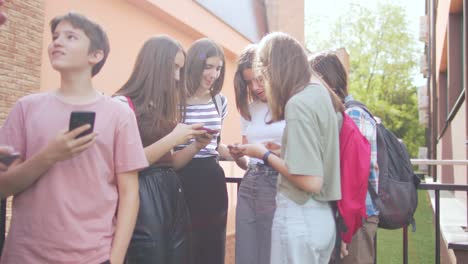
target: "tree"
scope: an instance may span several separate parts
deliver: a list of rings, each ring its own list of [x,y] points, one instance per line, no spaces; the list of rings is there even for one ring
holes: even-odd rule
[[[405,142],[412,157],[417,157],[418,147],[424,145],[424,128],[419,125],[417,101],[417,89],[412,82],[412,76],[417,70],[417,62],[419,57],[416,47],[416,42],[410,33],[404,9],[400,6],[390,3],[378,4],[375,12],[359,5],[350,5],[349,10],[339,19],[331,30],[329,39],[320,42],[315,45],[321,49],[334,49],[345,46],[350,55],[349,84],[349,91],[358,100],[362,101],[371,109],[375,116],[381,117],[383,124]],[[312,41],[310,38],[305,41]]]

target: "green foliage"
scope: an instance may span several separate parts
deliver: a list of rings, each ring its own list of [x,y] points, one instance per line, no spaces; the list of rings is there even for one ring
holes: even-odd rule
[[[402,7],[392,3],[379,4],[375,12],[358,5],[350,5],[349,10],[336,23],[332,28],[329,39],[315,44],[321,50],[327,50],[345,47],[350,55],[349,90],[354,97],[367,105],[375,115],[382,119],[384,125],[405,142],[412,157],[417,157],[418,146],[423,146],[425,142],[424,135],[424,129],[419,124],[417,101],[417,89],[412,83],[412,75],[417,71],[419,55],[416,48],[416,41],[409,32],[409,24],[405,16],[405,12]],[[314,20],[308,19],[308,26],[313,26]]]
[[[408,262],[414,264],[419,264],[434,263],[435,258],[435,254],[433,249],[435,244],[435,239],[433,219],[433,211],[428,192],[423,190],[418,190],[418,196],[419,204],[414,217],[417,225],[416,233],[411,232],[411,226],[408,230]],[[398,264],[403,263],[403,236],[402,229],[392,230],[378,229],[377,238],[377,263],[382,264]]]

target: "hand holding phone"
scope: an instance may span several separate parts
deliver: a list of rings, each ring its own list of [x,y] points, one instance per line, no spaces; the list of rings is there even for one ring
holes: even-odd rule
[[[268,150],[272,151],[277,150],[281,150],[281,145],[272,141],[267,141],[263,142],[263,143]]]
[[[95,117],[96,113],[91,111],[75,111],[71,113],[70,118],[69,127],[69,131],[71,131],[88,123],[91,127],[85,131],[79,134],[76,138],[79,138],[89,134],[93,132],[94,128]]]
[[[205,127],[202,127],[198,129],[203,130],[210,134],[214,135],[215,134],[219,132],[219,130],[216,130]]]
[[[244,154],[239,148],[239,144],[237,143],[233,144],[226,145],[229,151],[229,153],[234,160],[236,160],[244,156]]]
[[[17,152],[12,152],[14,153],[10,153],[0,154],[0,163],[5,164],[3,165],[9,166],[16,160],[22,156]]]

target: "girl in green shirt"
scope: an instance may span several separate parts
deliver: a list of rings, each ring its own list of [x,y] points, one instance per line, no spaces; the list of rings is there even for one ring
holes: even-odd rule
[[[272,121],[285,120],[286,126],[283,134],[281,156],[276,156],[261,144],[249,144],[238,146],[238,149],[248,156],[261,159],[280,173],[276,198],[277,208],[274,216],[272,229],[271,264],[287,263],[292,264],[328,263],[334,246],[336,233],[333,213],[329,201],[341,199],[339,160],[339,124],[342,115],[335,113],[334,105],[339,105],[339,100],[334,96],[318,81],[313,79],[305,50],[297,40],[284,33],[272,33],[262,39],[258,48],[254,66],[256,73],[264,78],[267,97],[272,116]]]

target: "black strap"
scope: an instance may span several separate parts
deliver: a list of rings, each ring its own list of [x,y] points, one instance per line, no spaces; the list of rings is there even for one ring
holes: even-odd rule
[[[6,198],[4,199],[0,199],[0,257],[2,254],[2,250],[4,245],[6,229],[6,206],[7,200]]]
[[[373,201],[377,200],[378,199],[378,195],[375,189],[371,184],[372,183],[368,182],[368,190]]]
[[[221,110],[222,108],[222,99],[220,94],[218,94],[213,96],[212,95],[212,100],[219,115],[221,120],[221,126],[223,122],[222,112]],[[217,139],[217,145],[218,147],[221,141],[221,131]]]
[[[222,117],[222,110],[221,112],[222,106],[222,102],[221,95],[219,94],[212,96],[212,100],[219,115],[221,119],[221,122],[223,122]]]
[[[372,119],[376,120],[372,113],[369,110],[366,105],[359,101],[355,100],[350,100],[346,102],[345,103],[346,110],[347,109],[351,107],[358,107],[365,111],[366,113],[370,115]]]

